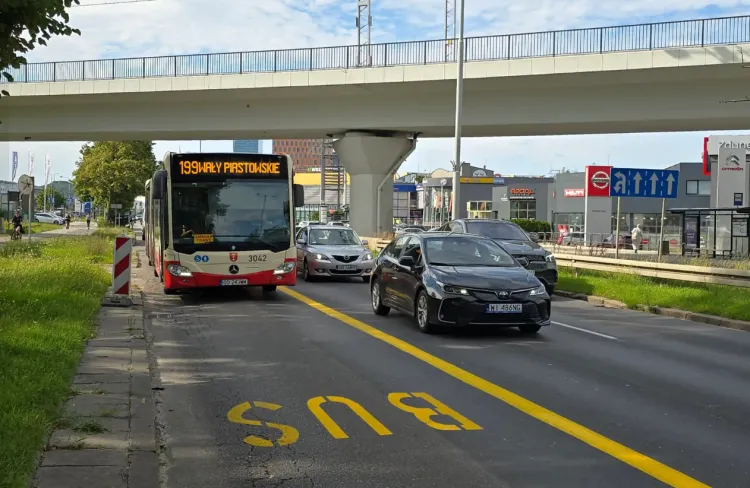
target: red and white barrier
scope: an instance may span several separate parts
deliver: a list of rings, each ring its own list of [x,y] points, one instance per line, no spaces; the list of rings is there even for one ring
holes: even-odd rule
[[[132,242],[130,237],[122,236],[115,237],[115,242],[112,277],[112,283],[113,295],[122,295],[127,296],[129,295],[131,276],[131,260]]]

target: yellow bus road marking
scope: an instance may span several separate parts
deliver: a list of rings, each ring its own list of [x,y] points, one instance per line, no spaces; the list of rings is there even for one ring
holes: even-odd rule
[[[321,312],[392,346],[479,390],[484,392],[529,415],[653,477],[672,487],[687,488],[709,488],[709,486],[647,456],[602,435],[584,426],[564,417],[525,398],[467,371],[363,322],[335,310],[286,287],[279,287],[280,291]]]
[[[323,409],[321,405],[329,401],[346,405],[358,416],[373,430],[380,436],[389,436],[393,433],[387,428],[363,407],[358,403],[350,399],[338,396],[327,396],[329,397],[318,396],[308,400],[307,405],[309,409],[332,436],[336,439],[347,439],[349,437],[340,427]]]

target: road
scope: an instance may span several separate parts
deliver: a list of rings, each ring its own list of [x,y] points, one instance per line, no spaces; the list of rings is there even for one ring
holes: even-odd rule
[[[748,333],[630,311],[599,308],[586,303],[555,298],[552,325],[533,338],[511,331],[480,331],[424,336],[404,314],[376,317],[370,310],[368,285],[358,282],[301,283],[289,293],[281,290],[270,296],[243,291],[165,298],[147,266],[134,271],[146,294],[147,326],[158,387],[159,424],[164,447],[163,486],[176,488],[229,487],[597,487],[713,486],[747,488],[750,484],[750,421],[747,416],[750,406],[750,337]],[[445,406],[438,416],[429,403]]]

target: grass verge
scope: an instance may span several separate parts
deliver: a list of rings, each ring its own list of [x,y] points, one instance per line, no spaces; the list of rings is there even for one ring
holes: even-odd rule
[[[580,270],[577,278],[570,269],[560,268],[557,289],[575,293],[597,296],[621,301],[631,308],[642,305],[679,309],[686,311],[713,315],[731,319],[750,321],[750,307],[748,307],[749,290],[745,288],[705,284],[697,284],[660,280],[631,274],[621,273],[604,274],[594,271]]]
[[[35,457],[59,418],[61,404],[69,397],[71,380],[83,351],[85,340],[90,337],[102,297],[108,286],[110,277],[100,264],[111,262],[111,240],[106,237],[87,236],[78,238],[71,237],[19,243],[10,241],[0,249],[0,372],[0,472],[0,488],[26,488],[35,468]]]

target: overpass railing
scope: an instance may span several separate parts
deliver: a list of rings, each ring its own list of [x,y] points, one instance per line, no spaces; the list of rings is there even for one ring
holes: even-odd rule
[[[440,39],[355,46],[322,47],[261,51],[74,61],[31,63],[6,70],[15,82],[29,83],[232,74],[263,73],[419,65],[453,62],[456,58],[457,49],[455,40]],[[465,60],[469,62],[661,49],[711,46],[750,43],[750,15],[741,16],[528,33],[465,38]],[[0,82],[6,82],[0,75]]]

